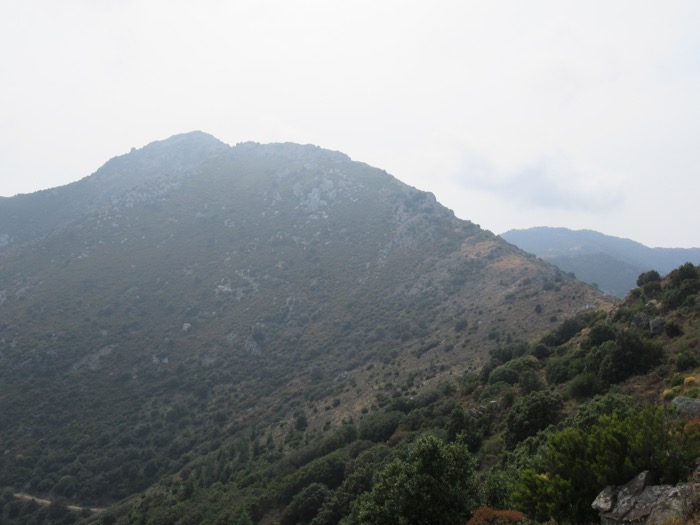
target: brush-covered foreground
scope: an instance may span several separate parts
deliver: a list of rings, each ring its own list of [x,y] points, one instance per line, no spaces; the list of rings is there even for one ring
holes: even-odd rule
[[[300,524],[462,524],[466,523],[523,522],[591,523],[597,520],[590,503],[605,485],[624,483],[643,470],[651,470],[662,483],[674,483],[691,475],[700,456],[700,419],[687,418],[671,409],[669,401],[677,396],[698,398],[700,373],[700,274],[694,265],[684,265],[662,280],[652,276],[610,312],[592,311],[563,322],[537,342],[504,344],[491,352],[491,359],[481,370],[447,381],[420,395],[412,395],[410,381],[396,386],[388,376],[370,409],[334,428],[311,428],[308,421],[316,416],[301,405],[292,422],[279,433],[254,427],[230,441],[224,435],[215,450],[199,452],[178,474],[127,500],[100,511],[71,511],[59,494],[49,507],[16,498],[6,491],[2,496],[3,523],[232,524],[265,523]]]

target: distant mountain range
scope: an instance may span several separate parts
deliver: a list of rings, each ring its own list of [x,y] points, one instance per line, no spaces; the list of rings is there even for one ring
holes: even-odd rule
[[[511,230],[501,234],[502,238],[526,251],[554,264],[566,272],[572,272],[580,279],[590,284],[596,284],[602,290],[618,297],[624,297],[627,292],[636,286],[636,280],[641,273],[651,270],[655,270],[664,275],[685,262],[700,263],[700,248],[651,248],[632,240],[610,236],[591,230],[580,230],[576,231],[564,228],[544,227]]]

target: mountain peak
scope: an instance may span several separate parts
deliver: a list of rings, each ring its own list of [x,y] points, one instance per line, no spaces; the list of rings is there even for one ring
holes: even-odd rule
[[[222,150],[230,148],[227,144],[210,134],[199,130],[192,131],[174,135],[168,138],[151,142],[139,150],[162,151],[181,148],[194,149]]]
[[[94,173],[76,182],[65,186],[0,200],[0,235],[5,241],[0,246],[0,250],[31,240],[47,233],[59,226],[106,205],[128,193],[149,194],[160,191],[185,176],[194,173],[195,167],[206,161],[231,150],[228,145],[209,134],[198,130],[172,136],[166,139],[152,142],[139,149],[134,148],[128,153],[112,158]]]
[[[91,177],[103,182],[110,177],[127,177],[128,181],[136,183],[140,178],[149,176],[155,172],[172,171],[184,171],[216,155],[231,150],[228,145],[209,134],[199,131],[195,131],[172,136],[166,139],[152,142],[141,148],[137,149],[133,148],[129,153],[112,158]]]
[[[264,144],[256,142],[249,141],[236,144],[232,149],[230,154],[235,157],[244,156],[255,158],[283,158],[296,161],[310,160],[319,161],[332,161],[347,162],[352,161],[350,157],[344,153],[323,148],[319,146],[310,144],[301,144],[289,142],[275,143],[268,143]]]

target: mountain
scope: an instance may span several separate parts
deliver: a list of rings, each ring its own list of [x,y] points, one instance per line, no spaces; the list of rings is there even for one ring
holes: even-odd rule
[[[25,242],[47,233],[58,225],[72,221],[88,213],[94,213],[111,205],[111,200],[122,198],[130,191],[134,192],[132,199],[146,198],[152,191],[165,191],[206,159],[229,148],[226,144],[203,132],[194,132],[150,144],[147,148],[132,150],[130,154],[111,159],[96,173],[78,182],[61,187],[13,197],[0,199],[0,250]]]
[[[475,375],[499,348],[522,341],[536,341],[563,320],[613,306],[609,297],[443,208],[431,194],[409,187],[390,175],[339,153],[308,145],[242,143],[231,148],[206,133],[194,132],[154,143],[111,160],[92,175],[68,186],[0,200],[0,428],[0,488],[86,507],[122,504],[120,512],[151,516],[138,502],[151,505],[175,483],[194,499],[219,481],[259,519],[274,519],[306,485],[288,485],[283,496],[265,484],[322,455],[304,451],[312,443],[340,439],[329,451],[354,441],[343,433],[356,431],[365,442],[388,440],[386,429],[420,399],[423,415],[463,378]],[[385,417],[383,408],[408,403]]]
[[[573,272],[578,278],[590,284],[595,283],[604,291],[621,298],[630,290],[635,287],[637,279],[641,273],[652,270],[664,275],[686,262],[700,263],[700,248],[651,248],[632,240],[615,237],[589,230],[581,230],[575,231],[564,228],[537,227],[527,229],[513,230],[503,233],[501,237],[522,249],[554,264],[566,272]]]

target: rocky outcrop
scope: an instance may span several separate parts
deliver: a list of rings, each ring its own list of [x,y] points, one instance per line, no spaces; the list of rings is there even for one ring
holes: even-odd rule
[[[663,334],[665,325],[665,319],[662,317],[656,317],[649,322],[649,326],[651,335],[659,335]]]
[[[644,329],[649,328],[650,319],[648,315],[644,312],[639,312],[632,317],[631,323],[632,327],[639,329]]]
[[[601,525],[616,525],[630,523],[645,525],[661,525],[683,517],[684,512],[693,498],[700,494],[700,483],[681,483],[677,485],[653,485],[651,473],[645,471],[623,486],[608,486],[600,493],[591,506],[600,513]]]
[[[691,398],[687,397],[677,397],[671,402],[679,412],[683,416],[690,419],[695,418],[700,418],[700,399]]]

